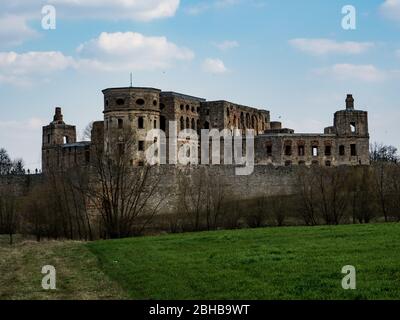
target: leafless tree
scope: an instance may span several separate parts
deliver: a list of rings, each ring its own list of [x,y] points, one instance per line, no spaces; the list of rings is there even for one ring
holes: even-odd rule
[[[134,167],[131,161],[135,143],[135,136],[131,130],[126,129],[119,140],[120,146],[119,152],[105,152],[103,146],[94,146],[94,158],[91,164],[91,169],[90,180],[85,191],[90,201],[97,209],[100,214],[102,227],[106,238],[120,238],[134,235],[141,234],[150,223],[159,210],[164,198],[157,192],[163,175],[163,169],[158,166],[146,166]]]
[[[311,169],[305,168],[300,168],[297,173],[297,186],[299,201],[299,205],[296,212],[299,212],[303,219],[305,224],[314,226],[318,224],[317,211],[315,202],[316,192],[315,188],[316,184],[316,177],[314,173]]]
[[[393,146],[387,145],[385,145],[381,143],[375,143],[370,145],[370,159],[372,163],[386,162],[397,163],[399,160],[399,156],[397,153],[398,149]]]
[[[16,193],[12,185],[8,185],[5,187],[1,187],[0,190],[0,234],[5,234],[9,235],[9,242],[11,246],[13,243],[13,235],[17,232],[19,220],[19,216],[17,208],[17,198]]]
[[[386,223],[389,219],[390,195],[390,187],[389,182],[390,178],[389,175],[390,167],[389,163],[383,162],[378,162],[373,164],[373,170],[374,174],[373,178],[374,182],[374,187],[380,207],[382,213]]]
[[[339,168],[326,168],[320,167],[313,170],[317,176],[317,203],[322,217],[327,224],[339,224],[344,216],[349,199],[347,190],[348,184],[348,173],[347,168],[337,167]]]
[[[7,152],[4,148],[1,148],[0,151],[0,175],[5,175],[10,174],[10,173],[12,169],[12,162]]]
[[[183,227],[188,231],[199,231],[201,228],[202,216],[204,213],[207,187],[207,183],[205,175],[206,173],[204,168],[200,168],[193,170],[189,168],[185,168],[179,172],[178,183],[178,189],[179,199],[178,210],[183,217],[184,223]],[[186,171],[190,169],[190,174]]]
[[[256,228],[262,227],[264,225],[269,214],[272,211],[270,198],[265,194],[262,194],[252,201],[252,205],[249,209],[246,215],[246,220],[249,227]]]
[[[206,176],[205,205],[206,203],[206,222],[208,230],[213,230],[217,229],[220,224],[220,219],[227,213],[226,206],[226,200],[228,192],[223,176],[213,174],[209,172]]]

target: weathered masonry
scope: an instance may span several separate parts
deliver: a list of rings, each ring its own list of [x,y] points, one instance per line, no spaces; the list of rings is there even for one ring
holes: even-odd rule
[[[44,172],[52,168],[64,169],[76,166],[83,166],[89,164],[93,155],[94,146],[101,147],[109,154],[123,152],[122,130],[127,128],[133,133],[134,141],[131,149],[131,166],[141,166],[145,164],[145,151],[152,142],[146,142],[147,133],[153,129],[162,129],[169,136],[171,120],[177,122],[176,132],[186,129],[192,129],[198,132],[202,129],[237,129],[242,130],[253,129],[255,133],[255,165],[291,166],[304,165],[338,166],[343,165],[369,165],[368,112],[355,109],[353,95],[347,95],[345,109],[335,113],[333,126],[325,128],[324,133],[314,134],[295,133],[293,129],[283,128],[281,122],[272,122],[268,111],[224,101],[208,101],[204,99],[174,92],[166,92],[153,88],[127,87],[124,88],[112,88],[103,90],[104,98],[104,120],[93,123],[91,142],[77,142],[75,126],[65,124],[61,108],[57,108],[52,122],[47,126],[43,127],[42,168]]]

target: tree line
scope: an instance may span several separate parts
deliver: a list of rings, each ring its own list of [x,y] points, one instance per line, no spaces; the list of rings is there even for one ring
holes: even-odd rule
[[[166,177],[163,166],[150,166],[132,167],[129,158],[131,145],[129,141],[118,153],[106,153],[102,147],[94,149],[90,165],[66,170],[51,170],[41,177],[40,181],[24,189],[18,188],[19,184],[13,183],[13,177],[24,177],[20,171],[12,171],[11,161],[4,149],[0,153],[0,170],[1,174],[0,193],[0,234],[8,234],[12,244],[14,234],[18,233],[34,236],[38,242],[44,239],[65,239],[86,240],[122,238],[156,232],[180,232],[272,226],[297,225],[335,225],[345,223],[369,223],[375,221],[400,221],[400,162],[395,147],[375,144],[371,148],[371,166],[312,167],[296,168],[293,172],[294,193],[271,196],[267,191],[252,199],[235,196],[225,177],[203,167],[181,169],[176,178],[178,188],[160,193],[162,179]],[[173,213],[160,215],[171,197],[176,198]]]

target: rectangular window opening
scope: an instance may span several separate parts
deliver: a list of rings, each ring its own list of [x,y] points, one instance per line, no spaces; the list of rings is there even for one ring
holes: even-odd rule
[[[351,144],[351,156],[357,156],[357,151],[356,144]]]
[[[273,146],[269,145],[265,148],[267,149],[267,154],[268,156],[272,156],[272,147]]]
[[[298,145],[298,155],[300,156],[304,156],[305,154],[305,149],[304,145],[300,145],[299,147]]]
[[[318,155],[318,147],[317,146],[313,146],[312,149],[312,155],[313,157],[317,157]]]
[[[140,151],[144,151],[144,141],[139,141],[138,146],[138,150]]]
[[[144,129],[144,119],[143,117],[139,117],[138,120],[138,128],[140,129]]]
[[[285,148],[285,155],[287,156],[291,156],[292,152],[292,147],[290,145],[286,145]]]
[[[327,156],[331,156],[331,146],[325,146],[325,155]]]
[[[350,125],[351,134],[352,133],[356,133],[356,123],[355,122],[351,122]]]
[[[118,119],[118,128],[121,129],[123,128],[123,119]]]

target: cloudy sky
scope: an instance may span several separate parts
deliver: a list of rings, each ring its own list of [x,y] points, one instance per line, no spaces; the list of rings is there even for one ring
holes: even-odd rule
[[[77,125],[79,136],[88,123],[102,118],[102,88],[129,85],[129,73],[133,73],[134,85],[155,87],[203,97],[209,100],[224,99],[269,110],[273,119],[283,121],[285,126],[294,128],[297,132],[321,132],[325,126],[331,125],[333,112],[344,107],[345,94],[351,93],[355,96],[357,107],[369,111],[371,140],[400,146],[400,0],[300,1],[286,0],[0,0],[0,147],[5,147],[13,158],[23,157],[29,168],[40,167],[41,127],[51,121],[55,106],[62,106],[66,122]],[[356,8],[356,30],[342,29],[342,7],[349,4]],[[44,30],[42,24],[42,8],[51,4],[56,10],[56,29]]]

